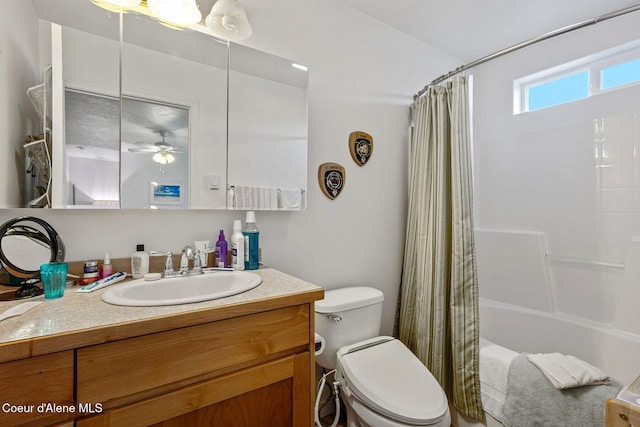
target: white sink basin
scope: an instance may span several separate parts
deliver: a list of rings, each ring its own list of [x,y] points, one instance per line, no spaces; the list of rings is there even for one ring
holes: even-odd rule
[[[102,296],[103,301],[111,304],[129,306],[152,306],[173,305],[206,301],[225,297],[241,293],[257,287],[263,280],[258,274],[242,271],[219,271],[217,272],[185,277],[165,278],[155,281],[147,281],[139,279],[113,286],[105,291]]]

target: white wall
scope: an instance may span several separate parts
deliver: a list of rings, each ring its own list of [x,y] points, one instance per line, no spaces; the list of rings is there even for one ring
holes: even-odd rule
[[[255,31],[247,45],[309,65],[309,129],[308,210],[303,212],[257,212],[257,224],[260,229],[264,263],[326,288],[350,285],[369,285],[381,289],[386,297],[383,320],[385,333],[391,332],[401,271],[406,209],[406,174],[409,109],[413,94],[432,78],[459,65],[458,61],[412,38],[402,34],[333,0],[274,1],[243,0]],[[215,240],[218,230],[223,227],[231,235],[232,220],[245,216],[239,212],[205,211],[178,212],[168,211],[84,212],[76,210],[27,212],[48,220],[61,234],[67,245],[68,260],[82,260],[102,257],[107,250],[113,258],[129,256],[135,249],[135,243],[144,243],[147,249],[179,251],[184,245],[200,239]],[[346,167],[346,188],[334,202],[325,197],[317,184],[318,165],[329,161],[339,162]],[[366,131],[374,137],[375,148],[372,157],[365,167],[358,167],[351,159],[348,147],[349,133],[356,130]],[[0,221],[26,212],[15,210],[0,211]]]
[[[91,204],[95,201],[114,201],[118,204],[119,196],[119,187],[118,183],[120,174],[119,169],[119,163],[114,161],[76,157],[67,157],[69,189],[69,204],[74,204],[78,205],[87,204]],[[95,170],[100,170],[100,173],[96,173]]]
[[[142,155],[135,153],[128,153],[122,152],[121,168],[122,189],[121,194],[121,206],[130,209],[147,209],[151,206],[162,208],[187,208],[189,200],[187,176],[189,175],[187,153],[174,153],[175,163],[162,165],[154,161],[150,154]],[[154,203],[151,197],[151,182],[161,184],[182,185],[182,193],[179,201],[162,204]]]
[[[70,86],[74,88],[116,97],[119,96],[120,83],[119,79],[120,73],[119,61],[120,57],[119,41],[96,35],[68,27],[63,26],[62,30],[63,74],[64,83],[65,87]],[[110,22],[112,28],[118,29],[118,22]],[[49,46],[43,45],[40,49],[45,49]]]
[[[474,126],[476,227],[481,296],[577,319],[635,334],[639,333],[640,267],[640,178],[637,154],[640,145],[640,86],[633,87],[542,110],[513,115],[513,80],[542,70],[587,56],[640,38],[640,16],[632,14],[540,43],[480,66],[474,72]]]
[[[38,55],[38,24],[34,9],[29,2],[21,0],[5,0],[2,5],[3,13],[0,13],[0,82],[12,82],[2,84],[0,91],[0,141],[9,141],[8,145],[2,144],[0,151],[0,182],[9,183],[0,187],[0,200],[7,201],[9,205],[22,206],[25,181],[24,166],[25,153],[22,147],[25,135],[36,135],[43,131],[37,115],[26,93],[26,89],[40,83],[42,78]],[[10,14],[5,11],[11,10]]]

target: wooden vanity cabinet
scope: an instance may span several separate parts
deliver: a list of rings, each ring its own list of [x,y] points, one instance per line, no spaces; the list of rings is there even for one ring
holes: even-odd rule
[[[11,405],[0,411],[0,426],[52,426],[56,427],[121,426],[312,427],[315,388],[314,323],[314,302],[322,298],[324,293],[321,288],[273,269],[260,267],[263,282],[258,289],[231,300],[172,307],[110,307],[102,301],[99,294],[66,293],[64,298],[45,303],[41,309],[30,311],[28,317],[4,321],[0,328],[0,404]],[[16,338],[16,327],[20,327],[21,338]],[[37,410],[40,404],[51,405]]]
[[[313,396],[311,377],[313,364],[313,304],[303,304],[135,337],[76,349],[76,403],[102,411],[91,414],[81,414],[76,423],[77,427],[100,426],[180,426],[307,426],[313,425],[311,408]]]

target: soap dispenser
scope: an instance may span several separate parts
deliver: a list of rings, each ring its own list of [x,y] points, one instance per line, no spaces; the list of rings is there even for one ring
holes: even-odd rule
[[[216,243],[216,259],[217,267],[222,268],[229,267],[228,262],[228,247],[226,239],[225,240],[224,230],[221,229],[219,235],[218,241]]]

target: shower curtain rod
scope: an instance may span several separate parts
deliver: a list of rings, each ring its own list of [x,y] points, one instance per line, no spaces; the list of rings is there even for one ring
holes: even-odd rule
[[[539,42],[589,26],[614,18],[640,10],[640,3],[621,9],[575,24],[561,28],[527,40],[493,53],[464,65],[461,66],[435,79],[428,84],[414,96],[414,100],[424,94],[430,86],[437,84],[450,78],[462,72],[494,59]]]

